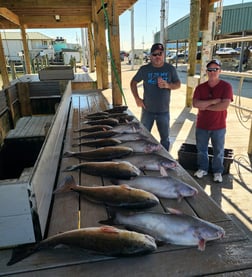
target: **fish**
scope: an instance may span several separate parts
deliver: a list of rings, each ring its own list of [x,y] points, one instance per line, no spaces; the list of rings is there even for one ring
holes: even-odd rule
[[[115,126],[119,124],[119,120],[114,118],[103,118],[105,119],[93,120],[88,120],[83,122],[83,123],[91,125],[106,125]]]
[[[135,116],[127,114],[128,113],[112,113],[108,116],[111,117],[115,118],[119,120],[119,123],[127,123],[133,121],[135,118]]]
[[[102,139],[90,140],[82,142],[77,144],[73,144],[73,147],[78,146],[87,146],[101,148],[99,147],[114,146],[122,143],[121,142],[121,141],[117,139],[111,138],[104,138]]]
[[[162,148],[161,144],[157,143],[154,143],[146,139],[138,139],[140,140],[130,141],[121,142],[121,146],[129,147],[132,148],[135,153],[147,153],[158,152]]]
[[[9,266],[14,264],[43,249],[54,248],[59,245],[65,245],[69,247],[75,247],[87,250],[93,252],[93,254],[97,254],[116,257],[121,256],[143,255],[155,251],[157,248],[155,241],[151,236],[132,231],[123,230],[112,226],[101,226],[99,227],[91,227],[76,229],[60,233],[45,239],[38,243],[26,248],[20,248],[13,252],[11,258],[7,264]]]
[[[112,113],[120,113],[126,111],[128,108],[128,106],[124,105],[120,105],[122,106],[115,106],[112,108],[105,110],[105,112]]]
[[[134,141],[144,139],[145,139],[149,138],[141,133],[140,133],[125,134],[125,133],[123,134],[117,134],[113,136],[113,138],[117,139],[123,142],[128,141]]]
[[[88,126],[74,130],[74,132],[91,132],[104,131],[112,129],[113,127],[109,125],[91,125],[93,126]]]
[[[175,161],[155,153],[148,153],[144,154],[140,153],[135,153],[123,159],[127,161],[138,167],[141,170],[160,171],[163,176],[166,173],[162,172],[166,169],[171,169],[176,167],[177,166],[177,162]]]
[[[114,131],[120,134],[124,134],[124,133],[128,134],[137,133],[141,131],[142,130],[141,126],[139,122],[128,122],[130,123],[120,124],[112,128],[112,131]]]
[[[136,176],[140,175],[141,172],[137,167],[126,161],[114,162],[116,161],[106,161],[102,162],[84,162],[79,164],[66,167],[63,171],[71,171],[80,169],[83,172],[90,175],[97,176],[112,178],[116,178],[129,179],[132,177],[136,177]]]
[[[170,244],[189,246],[198,246],[198,249],[202,251],[205,250],[206,242],[219,239],[224,237],[225,233],[224,229],[217,225],[194,216],[190,216],[182,213],[176,210],[170,209],[171,213],[142,212],[126,214],[118,211],[114,214],[114,218],[110,219],[114,224],[118,224],[135,231],[150,235],[157,241]],[[101,223],[105,221],[100,221]]]
[[[102,147],[97,149],[84,151],[80,152],[76,152],[68,151],[63,154],[63,157],[74,157],[85,160],[100,161],[112,160],[112,159],[116,158],[120,158],[128,155],[132,153],[134,153],[133,152],[132,148],[121,146],[110,146],[106,147]]]
[[[128,115],[126,116],[116,117],[119,121],[119,123],[127,123],[132,121],[136,118],[132,115]]]
[[[97,120],[109,118],[109,114],[105,115],[106,114],[102,115],[87,115],[86,119],[87,118],[89,120]]]
[[[100,116],[101,116],[104,115],[102,116],[107,115],[108,117],[109,113],[104,111],[99,111],[101,112],[96,112],[87,114],[86,118],[87,117]]]
[[[106,131],[101,131],[91,132],[84,135],[82,135],[78,137],[74,138],[75,140],[80,139],[84,139],[95,138],[93,139],[100,138],[106,138],[114,136],[118,134],[117,132],[110,130],[104,130]]]
[[[185,197],[191,197],[197,195],[198,191],[197,189],[182,181],[174,177],[170,176],[150,176],[144,175],[146,176],[138,176],[133,179],[129,180],[125,180],[115,179],[110,181],[114,184],[119,185],[125,184],[131,187],[148,191],[152,193],[158,197],[172,199],[178,199],[178,201]]]
[[[64,179],[54,193],[59,193],[73,191],[77,192],[86,199],[90,201],[95,203],[102,204],[112,207],[122,208],[127,209],[144,209],[151,208],[159,204],[158,198],[153,194],[149,192],[139,189],[132,188],[128,186],[124,185],[116,186],[117,185],[101,186],[94,186],[90,187],[77,185],[72,175],[67,175]]]

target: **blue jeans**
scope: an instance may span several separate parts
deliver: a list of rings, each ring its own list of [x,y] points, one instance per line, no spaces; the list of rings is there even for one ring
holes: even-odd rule
[[[197,158],[198,168],[203,170],[208,171],[209,164],[208,151],[208,143],[210,138],[211,140],[213,150],[212,169],[213,173],[223,173],[224,168],[223,164],[224,158],[224,146],[226,129],[212,130],[209,131],[207,130],[196,128],[196,139],[197,153],[198,151]]]
[[[150,133],[153,126],[155,120],[156,121],[157,127],[160,137],[160,142],[167,151],[169,151],[170,144],[169,139],[169,123],[170,119],[169,112],[154,113],[146,111],[145,109],[142,109],[141,119],[141,123],[142,123]]]

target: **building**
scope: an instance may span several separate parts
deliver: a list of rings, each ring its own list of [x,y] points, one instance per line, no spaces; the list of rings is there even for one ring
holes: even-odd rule
[[[49,37],[38,32],[27,32],[26,37],[27,35],[27,42],[31,60],[32,59],[37,56],[41,55],[45,55],[47,54],[49,59],[53,58],[54,54],[53,45],[53,39]],[[5,56],[7,61],[21,62],[23,55],[23,47],[21,33],[19,32],[11,32],[1,31],[1,34],[3,45]]]

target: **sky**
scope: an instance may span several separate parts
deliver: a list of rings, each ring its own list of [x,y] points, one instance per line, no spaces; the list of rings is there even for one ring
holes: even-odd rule
[[[160,14],[161,0],[138,0],[134,6],[134,41],[135,49],[146,49],[150,48],[153,42],[154,33],[160,31]],[[191,0],[166,0],[166,5],[165,12],[166,16],[165,21],[165,26],[169,25],[181,18],[189,14],[190,10],[190,4]],[[81,29],[30,29],[26,31],[38,31],[53,38],[62,37],[66,39],[68,43],[81,43]],[[129,51],[131,48],[131,11],[126,11],[119,17],[120,27],[120,46],[121,50]],[[222,0],[223,6],[252,2],[251,0]]]

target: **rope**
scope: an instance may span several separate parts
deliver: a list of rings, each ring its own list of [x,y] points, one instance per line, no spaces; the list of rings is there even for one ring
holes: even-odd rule
[[[119,88],[124,101],[125,105],[127,105],[127,102],[123,91],[122,86],[117,69],[116,68],[112,53],[111,43],[110,36],[110,31],[109,24],[108,15],[104,2],[104,0],[101,0],[102,4],[102,8],[104,13],[105,19],[106,29],[107,27],[108,33],[108,43],[110,56],[112,68],[113,71]]]

